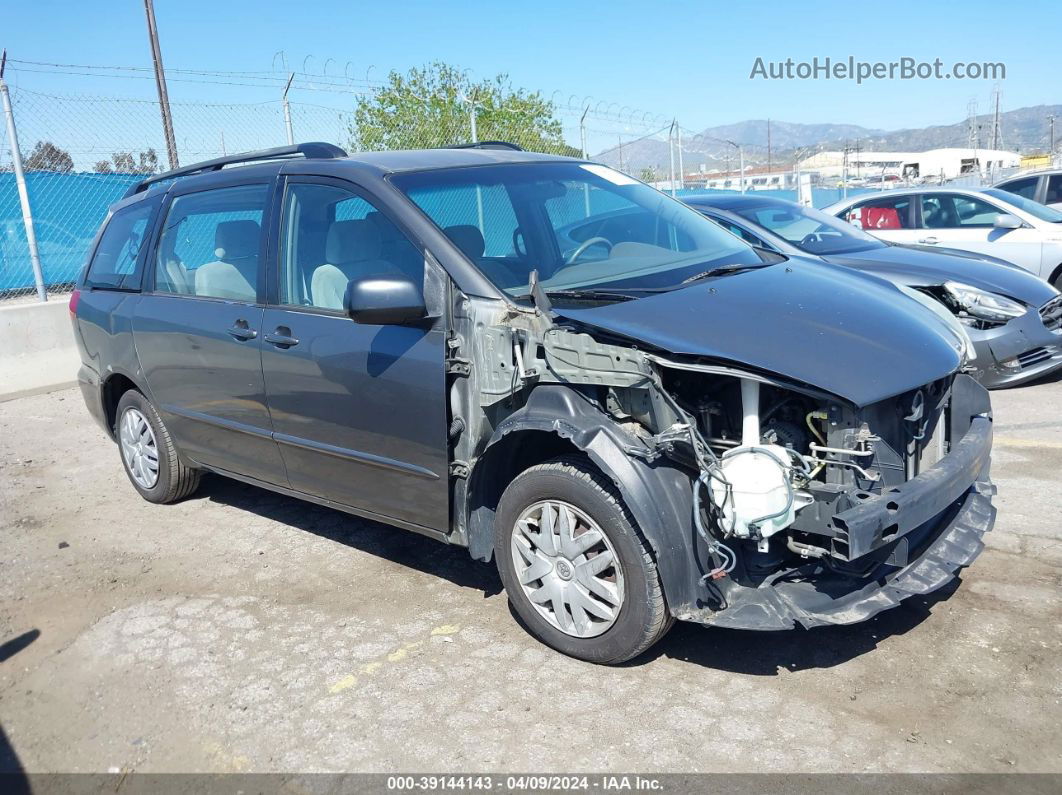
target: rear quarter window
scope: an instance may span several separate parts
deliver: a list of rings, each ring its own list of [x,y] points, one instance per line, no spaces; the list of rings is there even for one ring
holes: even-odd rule
[[[86,273],[85,286],[98,289],[111,289],[140,290],[144,258],[142,254],[150,229],[150,223],[157,205],[158,201],[144,201],[115,211],[107,222]]]

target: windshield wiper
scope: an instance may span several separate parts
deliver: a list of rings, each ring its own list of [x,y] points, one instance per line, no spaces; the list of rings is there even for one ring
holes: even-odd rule
[[[543,293],[549,298],[596,300],[612,300],[621,301],[634,300],[637,296],[630,293],[590,289],[559,289],[557,290],[547,290]],[[526,300],[532,297],[531,293],[515,296],[513,300]]]
[[[762,263],[733,263],[717,266],[689,277],[681,281],[678,286],[684,286],[714,276],[761,268],[775,263]]]

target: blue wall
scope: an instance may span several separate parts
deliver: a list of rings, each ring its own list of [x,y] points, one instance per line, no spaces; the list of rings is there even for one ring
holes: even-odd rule
[[[110,205],[122,197],[129,186],[143,177],[135,175],[115,174],[31,172],[26,177],[46,285],[68,284],[77,278],[95,234]],[[34,284],[14,174],[0,172],[0,292],[34,288]],[[812,190],[814,206],[821,208],[842,198],[841,190],[816,188]],[[764,190],[756,193],[795,201],[797,192],[790,190]],[[686,190],[677,192],[679,196],[712,193],[734,193],[720,190]],[[467,212],[455,218],[454,222],[468,223]],[[868,192],[866,188],[849,191],[849,195]]]
[[[79,273],[93,239],[110,205],[122,197],[129,186],[144,177],[133,175],[113,174],[30,172],[26,174],[27,187],[34,218],[34,226],[46,284],[57,285],[74,281]],[[34,283],[14,173],[0,173],[0,291],[32,288]]]

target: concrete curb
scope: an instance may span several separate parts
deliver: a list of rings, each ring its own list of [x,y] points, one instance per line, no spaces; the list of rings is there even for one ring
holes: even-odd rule
[[[43,303],[24,303],[0,306],[0,401],[66,388],[74,384],[80,361],[69,318],[68,301],[65,296]]]

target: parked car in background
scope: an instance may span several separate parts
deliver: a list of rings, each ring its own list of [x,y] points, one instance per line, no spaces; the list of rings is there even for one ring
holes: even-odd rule
[[[874,175],[867,178],[864,183],[865,187],[878,189],[896,187],[902,183],[902,179],[900,175],[896,174],[885,174],[883,175]]]
[[[1058,210],[1062,210],[1062,169],[1057,169],[1020,175],[1000,182],[993,187],[1035,202],[1041,203]]]
[[[1017,386],[1062,368],[1062,296],[1050,284],[1017,266],[970,252],[887,243],[827,213],[779,199],[742,195],[717,194],[684,197],[685,202],[751,244],[789,256],[812,255],[838,265],[854,268],[915,290],[938,301],[962,323],[976,353],[968,369],[986,388]]]
[[[772,630],[860,622],[910,596],[937,591],[978,555],[994,519],[989,474],[992,422],[988,392],[964,371],[967,341],[953,325],[883,281],[825,262],[760,252],[674,199],[604,165],[484,143],[470,147],[347,154],[329,144],[306,144],[223,158],[144,179],[111,209],[70,303],[82,364],[77,376],[89,411],[116,442],[131,486],[150,503],[169,503],[191,495],[203,472],[213,472],[467,547],[475,560],[495,561],[515,612],[536,638],[567,654],[598,663],[619,663],[649,648],[677,619],[733,628]],[[372,597],[352,571],[352,599]]]
[[[889,242],[949,247],[985,254],[1019,265],[1062,289],[1062,212],[1014,194],[994,188],[979,190],[956,188],[920,188],[890,191],[879,195],[851,197],[823,208],[825,212],[857,225],[873,235]]]

